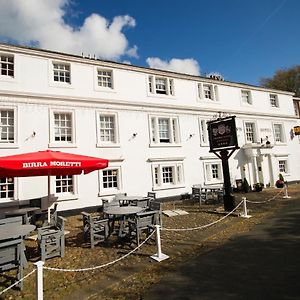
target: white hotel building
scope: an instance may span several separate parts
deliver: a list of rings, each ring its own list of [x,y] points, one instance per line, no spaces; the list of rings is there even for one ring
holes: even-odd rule
[[[221,161],[209,151],[206,123],[220,112],[236,116],[237,135],[240,149],[234,152],[229,161],[232,186],[239,179],[246,178],[250,185],[260,182],[272,187],[281,172],[287,181],[300,181],[300,145],[298,137],[293,135],[293,127],[299,125],[299,118],[296,114],[292,93],[243,84],[146,68],[31,48],[0,44],[0,156],[11,155],[48,149],[105,158],[110,161],[107,169],[85,175],[51,178],[51,189],[59,199],[59,210],[64,210],[101,205],[101,197],[108,197],[121,192],[134,195],[146,195],[148,191],[155,191],[158,197],[166,197],[191,192],[191,187],[195,184],[209,185],[222,184]],[[47,195],[47,177],[29,177],[25,178],[0,178],[0,203],[11,202],[41,197]]]

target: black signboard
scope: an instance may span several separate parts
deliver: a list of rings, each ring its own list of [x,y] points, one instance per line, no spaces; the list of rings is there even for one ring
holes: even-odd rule
[[[294,134],[296,135],[300,135],[300,126],[295,126],[294,129]]]
[[[238,149],[237,135],[236,130],[235,120],[235,116],[230,116],[232,117],[220,118],[207,122],[208,128],[209,139],[210,147],[210,152],[213,152],[223,150],[229,150]]]

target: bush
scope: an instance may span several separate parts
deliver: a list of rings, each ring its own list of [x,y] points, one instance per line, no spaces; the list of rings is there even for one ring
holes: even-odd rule
[[[248,182],[246,178],[244,178],[243,183],[243,189],[245,193],[248,193],[250,191],[250,187]]]

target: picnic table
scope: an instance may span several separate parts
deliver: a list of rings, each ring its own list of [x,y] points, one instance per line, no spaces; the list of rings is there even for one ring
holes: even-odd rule
[[[126,235],[125,228],[126,224],[125,224],[128,217],[128,216],[137,214],[137,213],[142,211],[143,209],[142,207],[134,206],[125,206],[117,207],[119,206],[116,206],[112,207],[108,207],[105,211],[106,215],[111,215],[113,216],[112,223],[110,227],[111,229],[111,233],[114,229],[114,223],[116,219],[117,216],[120,222],[120,226],[118,234],[119,237],[123,237]]]
[[[34,230],[35,230],[35,226],[34,225],[26,224],[24,225],[12,223],[13,224],[8,224],[0,225],[0,243],[5,240],[21,237],[23,237],[27,235]]]

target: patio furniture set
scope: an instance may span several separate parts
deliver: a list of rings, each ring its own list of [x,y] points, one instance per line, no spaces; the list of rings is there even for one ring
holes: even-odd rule
[[[223,202],[224,190],[222,186],[208,186],[194,185],[192,188],[192,200],[199,203],[199,205],[206,204],[215,204]]]
[[[125,194],[117,194],[112,200],[102,199],[103,203],[103,215],[98,215],[94,216],[82,211],[84,240],[89,241],[92,249],[98,243],[107,241],[110,236],[116,235],[118,239],[124,238],[128,238],[132,241],[135,241],[139,247],[142,234],[146,233],[147,237],[154,229],[154,225],[161,224],[162,216],[161,207],[160,203],[156,201],[155,194],[149,192],[147,197],[135,196],[128,196]]]
[[[23,271],[27,264],[27,259],[25,253],[26,248],[24,241],[36,228],[36,225],[30,224],[30,222],[35,223],[34,212],[39,210],[41,208],[33,207],[23,208],[10,210],[2,212],[0,220],[0,272],[17,269],[17,280],[20,280],[23,276]],[[45,261],[46,259],[58,256],[64,257],[64,247],[65,243],[64,228],[64,223],[65,219],[57,216],[56,205],[51,211],[51,223],[43,226],[37,229],[37,239],[38,245],[41,255],[41,260]],[[17,285],[22,290],[23,285],[22,281]]]

